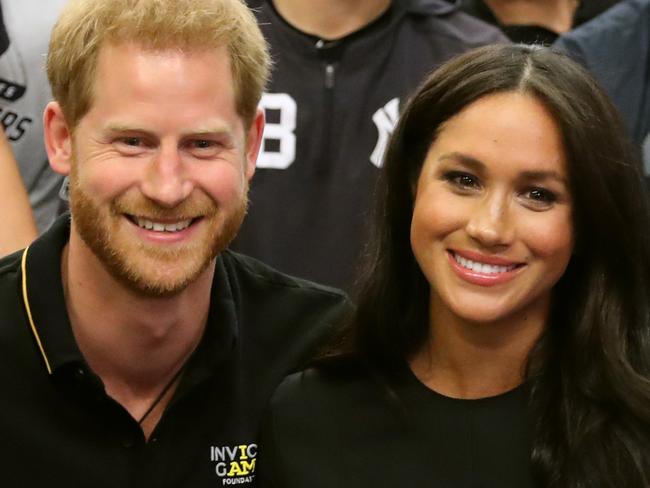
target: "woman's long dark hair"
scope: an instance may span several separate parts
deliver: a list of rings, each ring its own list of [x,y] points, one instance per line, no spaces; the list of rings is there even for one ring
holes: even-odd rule
[[[426,153],[443,123],[473,102],[488,94],[512,91],[527,93],[544,103],[561,130],[567,159],[576,246],[569,267],[555,288],[550,323],[528,358],[527,369],[531,418],[535,421],[531,461],[538,486],[572,488],[650,488],[650,216],[639,157],[628,141],[616,110],[591,77],[571,59],[544,48],[516,45],[483,47],[458,57],[435,71],[406,105],[387,152],[377,195],[378,206],[375,233],[367,252],[367,266],[360,280],[356,314],[339,354],[348,351],[379,367],[401,363],[425,345],[429,331],[429,286],[414,259],[408,235],[414,206],[414,190]]]

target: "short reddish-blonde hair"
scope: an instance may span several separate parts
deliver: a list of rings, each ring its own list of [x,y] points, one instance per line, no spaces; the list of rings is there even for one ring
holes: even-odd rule
[[[225,46],[229,52],[236,99],[237,110],[248,128],[251,124],[269,73],[270,61],[267,45],[249,8],[241,0],[70,0],[52,31],[46,67],[54,98],[61,106],[69,126],[72,130],[92,106],[95,75],[99,51],[104,44],[131,42],[153,49],[203,50]]]

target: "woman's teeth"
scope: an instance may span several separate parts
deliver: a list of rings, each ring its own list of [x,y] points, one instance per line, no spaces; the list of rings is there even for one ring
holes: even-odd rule
[[[513,270],[516,266],[516,264],[506,266],[496,265],[487,264],[478,262],[467,259],[459,255],[454,253],[453,256],[457,263],[463,267],[482,274],[495,274],[504,273]]]

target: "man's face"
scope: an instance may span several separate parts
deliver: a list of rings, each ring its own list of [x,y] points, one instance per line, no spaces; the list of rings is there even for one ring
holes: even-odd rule
[[[133,44],[103,46],[99,55],[92,107],[75,128],[72,140],[72,160],[70,178],[70,203],[73,219],[72,228],[111,274],[134,291],[152,296],[164,296],[180,291],[197,278],[219,252],[227,246],[238,230],[246,210],[248,182],[253,173],[261,122],[259,117],[248,132],[237,112],[229,58],[226,49],[185,52],[178,50],[150,51]]]

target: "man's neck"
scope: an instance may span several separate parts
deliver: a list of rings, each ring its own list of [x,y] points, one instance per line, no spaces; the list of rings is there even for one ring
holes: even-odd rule
[[[357,31],[364,27],[382,15],[391,4],[391,0],[359,0],[355,1],[345,0],[272,0],[277,11],[286,21],[301,31],[328,40],[338,39]]]
[[[543,27],[559,34],[567,32],[572,28],[574,16],[579,3],[578,0],[484,0],[502,25],[535,25]]]
[[[173,296],[160,298],[139,295],[115,280],[73,230],[62,260],[62,272],[67,310],[75,338],[84,357],[92,369],[104,382],[108,394],[121,404],[137,419],[141,416],[184,364],[200,341],[207,321],[214,268],[214,263],[183,291]]]

